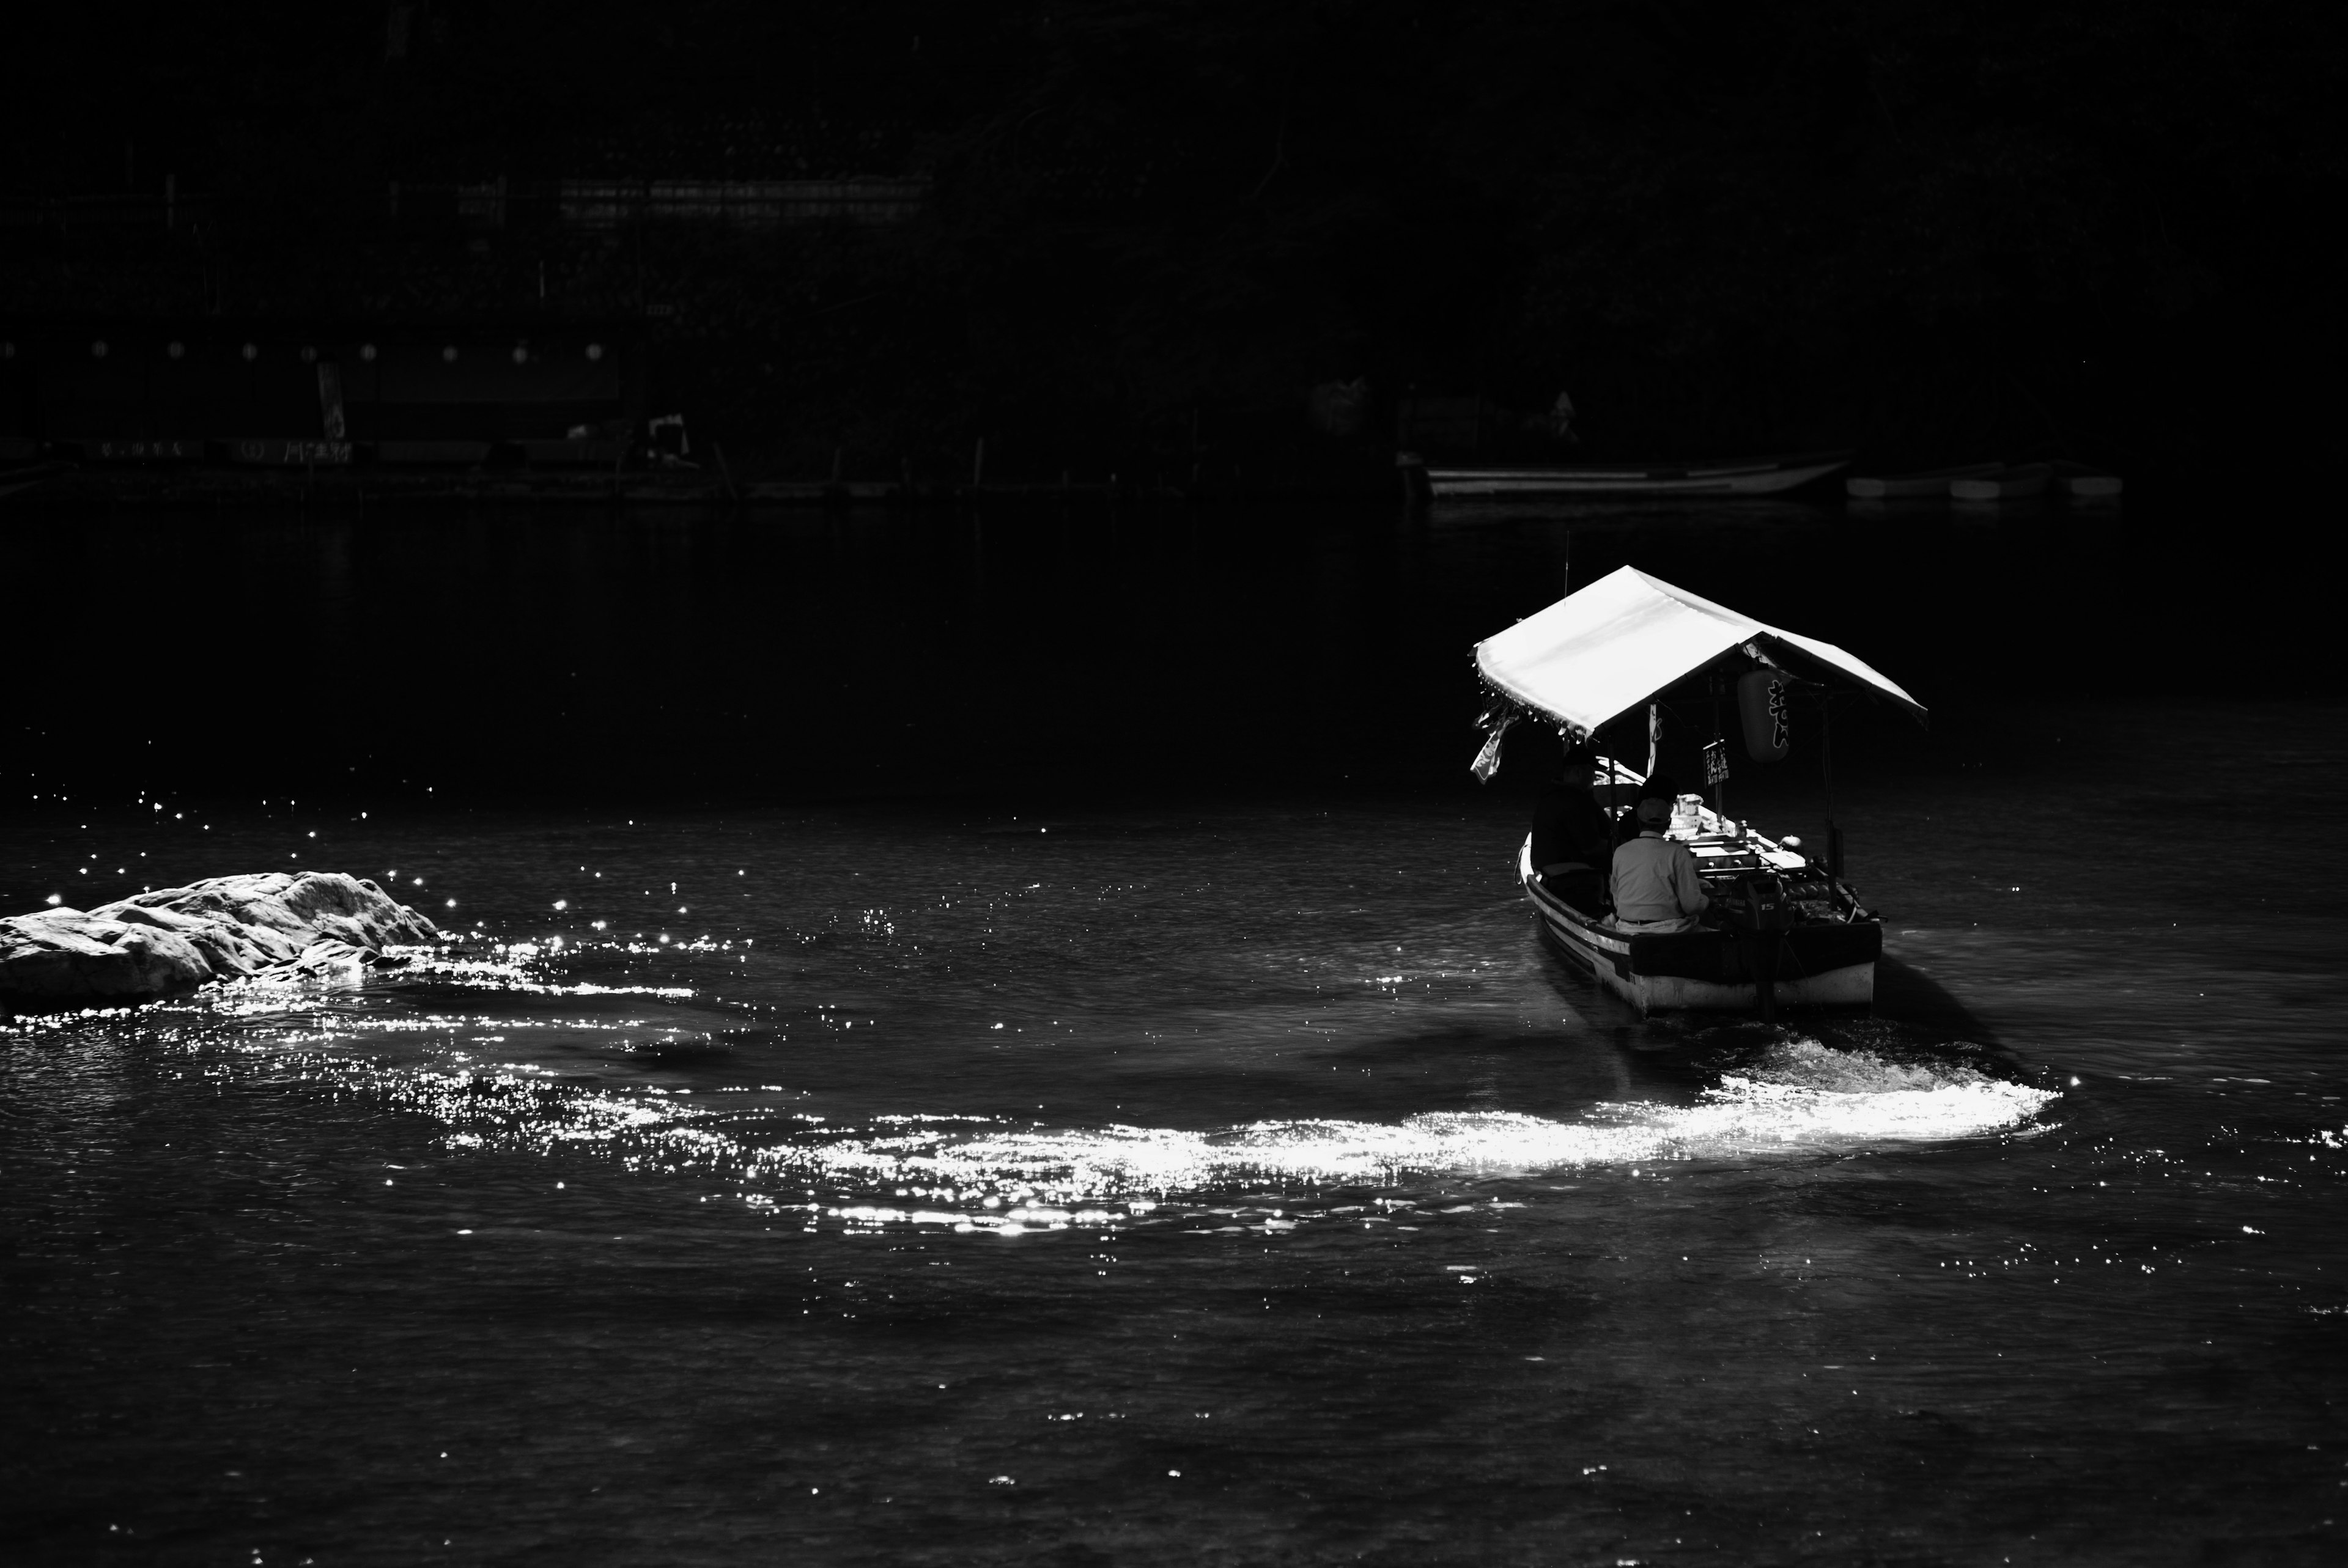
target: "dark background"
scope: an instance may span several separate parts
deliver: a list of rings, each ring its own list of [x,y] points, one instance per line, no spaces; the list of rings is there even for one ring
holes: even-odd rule
[[[72,321],[632,323],[661,405],[769,473],[963,475],[981,436],[998,476],[1201,475],[1234,493],[1360,478],[1383,498],[1344,504],[944,508],[65,507],[39,490],[0,498],[0,910],[268,866],[431,867],[436,916],[518,936],[602,916],[556,900],[726,876],[767,969],[597,948],[579,973],[690,982],[691,999],[426,979],[323,1006],[69,1024],[0,1058],[10,1148],[7,1500],[32,1552],[180,1561],[625,1555],[788,1558],[920,1544],[986,1561],[1310,1553],[1299,1526],[1395,1563],[1465,1538],[1522,1560],[1720,1540],[1736,1561],[1920,1561],[1918,1542],[2225,1561],[2325,1561],[2337,1471],[2337,710],[2323,472],[2336,453],[2338,5],[1441,4],[433,5],[408,8],[52,6],[12,17],[0,150],[0,319],[62,338]],[[1062,1249],[939,1255],[692,1218],[716,1177],[561,1136],[561,1105],[614,1104],[647,1082],[832,1084],[859,1111],[1013,1111],[1114,1092],[1120,1123],[1208,1128],[1292,1102],[1347,1115],[1682,1099],[1536,950],[1506,869],[1555,742],[1521,734],[1488,791],[1472,784],[1473,643],[1554,599],[1624,563],[1860,654],[1932,708],[1932,728],[1854,702],[1835,733],[1855,877],[1900,917],[1894,956],[2067,1088],[2043,1136],[1879,1146],[1753,1113],[1670,1186],[1615,1180],[1428,1231],[1412,1270],[1344,1236],[1123,1239],[1138,1274]],[[1414,386],[1529,417],[1570,388],[1592,456],[1854,443],[1881,464],[2057,452],[2124,469],[2125,508],[1736,505],[1403,509],[1383,444]],[[739,228],[468,220],[462,187],[839,177],[929,180],[910,221]],[[1797,713],[1797,758],[1731,779],[1737,812],[1811,835],[1821,814],[1812,714]],[[555,1112],[501,1110],[488,1048],[561,1063]],[[965,1069],[1008,1007],[1098,1034]],[[1364,377],[1375,415],[1351,434],[1312,426],[1309,389]],[[1949,1077],[1837,1051],[1868,1086],[1978,1083],[1972,1055]],[[884,799],[793,825],[743,807]],[[1069,1409],[1137,1411],[1130,1428],[1045,1426]],[[1507,1271],[1463,1291],[1434,1251]],[[1673,715],[1682,776],[1705,714]]]
[[[1392,501],[1357,507],[1014,507],[973,512],[442,507],[64,513],[21,507],[0,543],[0,580],[39,587],[14,600],[8,807],[77,830],[91,808],[331,801],[376,813],[502,804],[694,805],[993,795],[1014,803],[1469,794],[1479,697],[1471,645],[1550,602],[1566,585],[1631,565],[1779,625],[1840,643],[1900,682],[1932,711],[1929,730],[1887,704],[1839,703],[1835,768],[1851,782],[1912,768],[2031,773],[2076,758],[2083,710],[2173,712],[2157,754],[2206,766],[2213,746],[2197,712],[2335,696],[2320,577],[2290,553],[2237,549],[2237,540],[2279,515],[2132,503],[2125,512],[2046,506],[1975,518],[1931,507],[1875,516],[1797,501],[1440,508],[1429,515]],[[1555,739],[1520,725],[1494,791],[1530,792],[1555,763]],[[1713,716],[1704,702],[1673,711],[1665,763],[1690,777]],[[1817,727],[1801,716],[1797,761],[1746,774],[1818,778]],[[1643,725],[1608,740],[1643,762]]]
[[[993,477],[1196,475],[1239,488],[1376,470],[1409,391],[1474,396],[1529,416],[1569,389],[1583,413],[1584,456],[1858,445],[1882,463],[2062,454],[2123,466],[2137,487],[2290,484],[2335,456],[2342,298],[2325,234],[2338,208],[2343,23],[2332,4],[1656,3],[1346,0],[1286,6],[1181,0],[1100,5],[438,0],[415,6],[45,7],[16,19],[1,169],[0,315],[26,329],[66,316],[641,321],[654,401],[681,407],[757,472],[953,475],[984,435]],[[856,176],[928,180],[918,216],[888,224],[644,224],[588,235],[511,217],[468,225],[448,192],[503,179],[515,192],[586,178],[738,181]],[[1372,416],[1354,434],[1315,432],[1304,416],[1313,385],[1367,379]],[[161,199],[170,178],[178,223],[129,220]]]

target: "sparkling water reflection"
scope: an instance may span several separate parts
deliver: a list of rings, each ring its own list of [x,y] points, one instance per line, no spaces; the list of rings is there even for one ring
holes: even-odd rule
[[[1280,784],[1254,801],[1171,784],[1125,803],[1025,793],[897,804],[441,807],[336,800],[19,815],[0,881],[25,909],[88,864],[165,882],[314,857],[447,901],[468,944],[389,969],[231,990],[172,1007],[23,1021],[0,1039],[0,1232],[6,1238],[0,1532],[27,1562],[1389,1563],[2328,1562],[2337,1555],[2348,1389],[2343,917],[2301,890],[2342,866],[2337,710],[2316,705],[2008,708],[1976,694],[1972,743],[1854,761],[1843,788],[1864,889],[1892,912],[1883,1019],[1637,1021],[1543,951],[1508,873],[1525,797],[1456,787],[1466,715],[1440,712],[1441,784]],[[1545,556],[1540,519],[1433,528],[1430,575]],[[1765,824],[1806,826],[1807,779],[1740,782]],[[1390,605],[1334,590],[1317,603],[1334,641]],[[645,707],[602,743],[649,752],[668,729]]]

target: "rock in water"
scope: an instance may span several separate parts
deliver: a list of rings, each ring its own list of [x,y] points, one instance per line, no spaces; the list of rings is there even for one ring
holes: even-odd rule
[[[85,913],[67,907],[0,920],[0,1004],[45,1005],[86,1001],[129,1002],[182,994],[204,985],[281,967],[316,968],[322,956],[375,954],[390,946],[427,944],[442,938],[430,919],[388,896],[376,882],[338,873],[261,874],[208,879],[190,886],[146,892]]]

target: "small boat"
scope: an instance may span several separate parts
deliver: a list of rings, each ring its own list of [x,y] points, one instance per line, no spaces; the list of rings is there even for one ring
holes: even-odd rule
[[[75,470],[75,465],[67,462],[55,461],[0,468],[0,498],[31,489]]]
[[[1770,495],[1785,492],[1821,478],[1849,464],[1854,453],[1838,451],[1711,463],[1664,465],[1575,465],[1428,466],[1409,453],[1397,459],[1415,495],[1437,498],[1651,495],[1675,497]]]
[[[2119,476],[2078,462],[2058,461],[2052,466],[2055,484],[2064,494],[2075,499],[2106,499],[2118,497],[2122,492],[2122,481]]]
[[[1903,498],[1946,498],[1952,480],[1982,477],[1997,474],[2007,466],[2003,461],[1993,460],[1889,476],[1855,476],[1846,480],[1846,493],[1853,497],[1869,499]]]
[[[1968,501],[1993,501],[2033,497],[2044,495],[2054,476],[2054,465],[2045,461],[2004,467],[1991,475],[1950,480],[1947,490],[1953,499]]]
[[[1805,855],[1797,839],[1772,839],[1684,795],[1666,836],[1687,843],[1722,923],[1683,931],[1644,932],[1615,921],[1598,876],[1544,878],[1532,863],[1529,835],[1518,853],[1516,871],[1544,936],[1572,963],[1643,1013],[1664,1009],[1756,1010],[1766,1020],[1777,1005],[1871,1008],[1882,923],[1843,880],[1840,829],[1833,825],[1829,781],[1827,856]],[[1924,717],[1924,708],[1895,683],[1839,647],[1767,625],[1626,566],[1477,645],[1475,661],[1491,701],[1476,772],[1488,779],[1509,726],[1521,719],[1555,725],[1574,744],[1591,745],[1605,727],[1642,708],[1652,754],[1664,698],[1698,702],[1735,683],[1749,755],[1783,755],[1790,743],[1786,699],[1796,690],[1865,693]],[[1633,803],[1643,775],[1601,753],[1591,788],[1616,819]],[[1725,765],[1726,736],[1706,750]],[[1820,740],[1826,752],[1828,703],[1820,702]]]

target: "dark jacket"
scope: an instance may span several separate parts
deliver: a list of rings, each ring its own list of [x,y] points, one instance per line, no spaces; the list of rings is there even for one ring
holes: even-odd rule
[[[1561,782],[1548,788],[1540,798],[1532,825],[1530,860],[1536,872],[1550,865],[1576,861],[1603,874],[1608,868],[1612,850],[1612,825],[1588,789]]]

